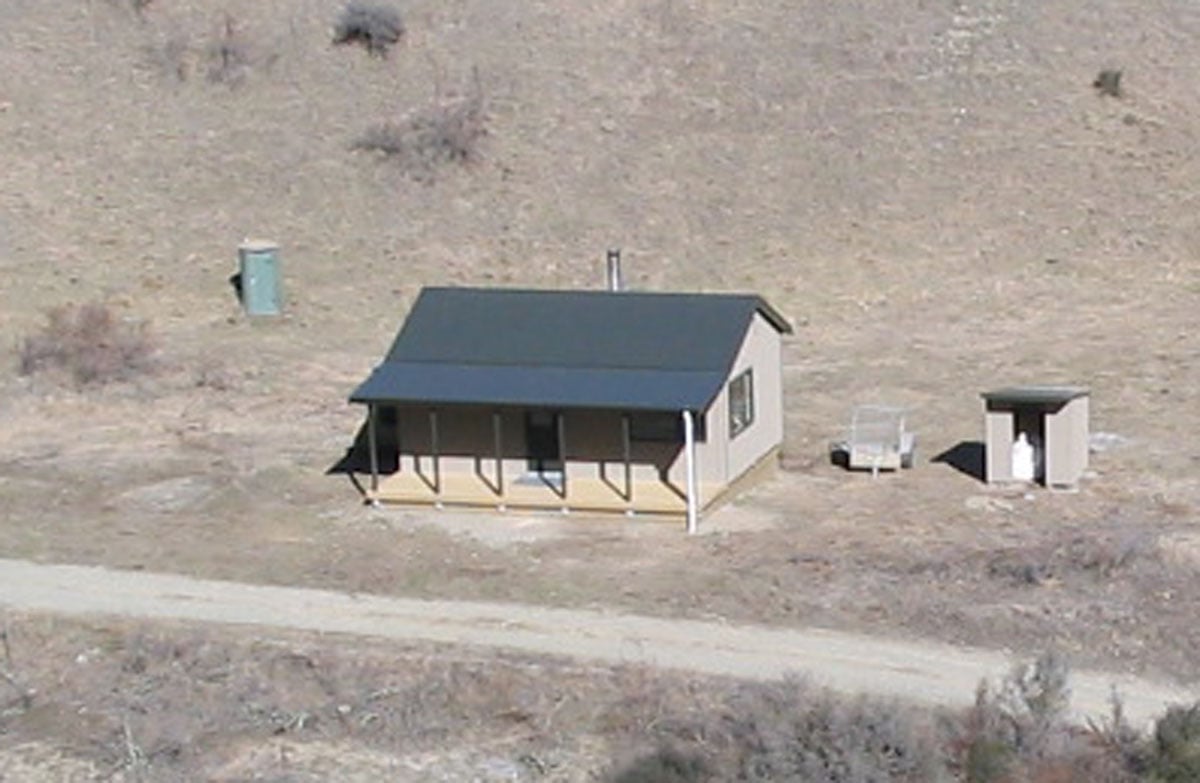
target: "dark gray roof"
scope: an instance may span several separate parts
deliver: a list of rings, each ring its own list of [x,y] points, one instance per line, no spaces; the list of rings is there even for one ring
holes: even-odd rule
[[[788,323],[761,298],[753,295],[449,288],[423,289],[383,363],[350,396],[353,402],[463,403],[560,407],[599,407],[654,410],[703,410],[721,388],[755,313],[759,313],[780,332],[791,332]]]
[[[987,402],[1002,405],[1062,406],[1071,400],[1090,394],[1087,388],[1073,386],[1042,386],[1020,386],[1008,387],[983,393],[982,396]]]

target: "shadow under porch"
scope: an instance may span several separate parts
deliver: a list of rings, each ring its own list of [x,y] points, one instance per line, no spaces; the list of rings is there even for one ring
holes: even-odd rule
[[[646,414],[599,410],[550,411],[513,408],[446,407],[432,408],[378,405],[375,411],[375,436],[364,445],[374,454],[375,480],[365,481],[367,500],[387,503],[602,512],[687,516],[687,499],[681,463],[683,450],[676,412]],[[703,509],[722,493],[723,484],[700,477],[697,486],[698,506]]]

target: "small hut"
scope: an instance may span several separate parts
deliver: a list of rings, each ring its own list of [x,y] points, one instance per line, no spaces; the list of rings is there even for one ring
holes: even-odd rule
[[[785,319],[758,296],[739,294],[523,290],[490,288],[426,288],[421,292],[387,356],[352,394],[350,401],[367,405],[372,501],[535,507],[685,515],[693,531],[698,513],[738,485],[755,466],[770,462],[783,442],[781,337],[792,331]]]
[[[1071,386],[1016,386],[983,393],[985,403],[986,455],[986,481],[992,483],[1032,480],[1050,487],[1068,488],[1076,486],[1088,466],[1089,414],[1089,392],[1086,388]]]

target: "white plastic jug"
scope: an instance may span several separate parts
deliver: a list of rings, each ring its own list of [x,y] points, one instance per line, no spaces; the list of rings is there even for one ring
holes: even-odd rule
[[[1012,476],[1014,480],[1029,482],[1035,481],[1035,449],[1028,439],[1026,433],[1020,432],[1012,448]]]

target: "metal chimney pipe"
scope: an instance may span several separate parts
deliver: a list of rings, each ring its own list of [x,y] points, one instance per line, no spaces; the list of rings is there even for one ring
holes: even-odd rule
[[[607,251],[607,276],[608,290],[614,292],[622,290],[621,269],[621,249],[613,248]]]

